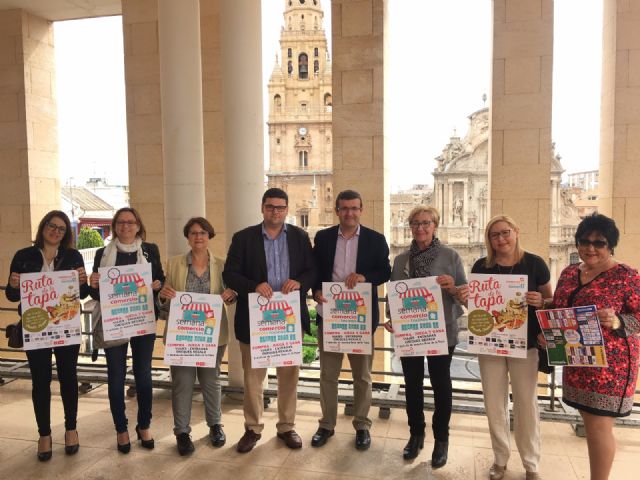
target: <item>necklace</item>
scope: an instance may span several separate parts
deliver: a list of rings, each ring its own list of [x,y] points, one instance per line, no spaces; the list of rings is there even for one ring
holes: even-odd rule
[[[512,265],[510,266],[508,271],[506,271],[506,269],[508,267],[504,267],[505,269],[503,272],[500,265],[496,263],[498,274],[512,274],[515,266],[516,265]]]

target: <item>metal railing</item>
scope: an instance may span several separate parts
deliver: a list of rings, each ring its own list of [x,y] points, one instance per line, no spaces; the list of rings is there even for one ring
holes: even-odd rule
[[[83,340],[78,367],[78,375],[81,393],[93,389],[92,383],[102,384],[107,382],[105,363],[86,362],[87,359],[100,359],[105,357],[104,353],[96,355],[93,348],[91,325],[91,311],[82,309]],[[542,419],[573,423],[577,433],[582,435],[582,422],[578,412],[560,402],[562,386],[558,383],[555,370],[546,377],[546,381],[538,383],[539,388],[545,389],[547,393],[538,395]],[[464,413],[485,414],[480,377],[468,377],[452,376],[453,386],[453,411]],[[379,417],[389,418],[391,408],[405,408],[403,383],[384,380],[373,382],[372,405],[380,408]],[[5,383],[5,378],[31,378],[28,366],[24,359],[13,359],[2,357],[2,352],[20,352],[13,348],[0,347],[0,385]],[[319,400],[319,376],[320,366],[302,365],[300,371],[300,381],[298,391],[299,398]],[[171,388],[171,383],[168,365],[153,365],[153,388]],[[350,413],[353,401],[352,380],[340,379],[338,401],[345,404],[345,412]],[[634,402],[632,416],[616,419],[619,425],[636,427],[640,426],[640,402]],[[228,379],[228,362],[224,360],[221,375],[224,393],[242,393],[242,387],[230,386]],[[264,392],[265,400],[277,397],[277,386],[274,375],[269,375],[269,384]],[[395,378],[403,378],[402,372],[374,370],[371,375]],[[425,386],[425,405],[429,408],[433,408],[433,393],[430,384]],[[454,359],[475,358],[476,354],[465,352],[456,347]],[[394,348],[375,346],[374,352],[393,353]],[[126,384],[135,385],[132,373],[128,372]],[[17,308],[0,307],[0,312],[17,312]],[[152,360],[156,362],[163,361],[163,357],[153,356]],[[351,373],[351,369],[341,369],[341,373]],[[318,346],[314,343],[303,343],[303,346]],[[471,388],[466,384],[477,384],[479,388]],[[156,339],[162,341],[162,334],[157,334]],[[425,368],[425,380],[430,378]],[[640,396],[640,389],[636,389],[635,394]],[[0,326],[0,333],[7,329]],[[381,298],[379,303],[385,303],[385,299]],[[0,290],[6,289],[0,285]],[[56,375],[55,369],[53,373],[55,379]]]

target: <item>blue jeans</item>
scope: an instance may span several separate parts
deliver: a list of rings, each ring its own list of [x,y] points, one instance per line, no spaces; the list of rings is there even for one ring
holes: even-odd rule
[[[151,367],[152,357],[155,341],[155,333],[147,335],[134,337],[130,339],[132,354],[132,367],[136,385],[138,409],[137,420],[137,426],[141,429],[149,428],[152,416],[152,386]],[[126,373],[126,357],[128,344],[118,346],[105,349],[108,374],[108,391],[110,407],[115,427],[118,433],[126,432],[128,423],[125,411],[125,394],[124,390]]]

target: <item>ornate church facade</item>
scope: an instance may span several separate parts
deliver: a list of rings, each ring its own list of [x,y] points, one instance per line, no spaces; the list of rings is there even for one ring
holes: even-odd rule
[[[424,204],[434,205],[441,214],[438,236],[446,244],[455,248],[462,257],[467,272],[477,259],[485,255],[484,240],[484,229],[490,217],[488,206],[488,128],[489,109],[483,108],[469,115],[469,128],[465,137],[452,136],[440,155],[435,159],[437,164],[433,173],[434,183],[432,192],[417,188],[391,196],[392,256],[404,250],[411,243],[411,234],[406,218],[412,206],[410,199],[414,199],[413,205]],[[552,149],[549,153],[551,160],[551,171],[550,182],[551,196],[549,265],[553,280],[558,277],[562,268],[576,259],[573,235],[580,220],[577,209],[561,184],[562,167],[559,156]]]

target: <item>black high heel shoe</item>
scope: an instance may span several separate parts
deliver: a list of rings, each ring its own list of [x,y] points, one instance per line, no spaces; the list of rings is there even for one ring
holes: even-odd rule
[[[148,440],[144,440],[141,435],[139,426],[136,426],[135,428],[138,440],[140,441],[143,448],[150,449],[154,449],[155,443],[154,444],[154,439],[152,438]]]
[[[131,444],[130,439],[127,443],[123,444],[119,443],[117,437],[117,450],[122,453],[124,454],[128,454],[129,453],[131,448]],[[128,432],[121,432],[123,433],[127,433],[127,437],[128,436]]]
[[[52,442],[51,435],[47,435],[49,436],[41,436],[40,439],[45,438],[49,437],[49,450],[47,451],[40,451],[40,440],[39,440],[38,444],[38,448],[37,457],[39,461],[44,462],[50,460],[52,457]]]
[[[65,431],[65,452],[67,455],[71,455],[76,454],[79,450],[79,437],[76,444],[70,445],[67,442],[67,433],[76,431],[76,436],[78,435],[76,430],[68,430],[70,431]]]

